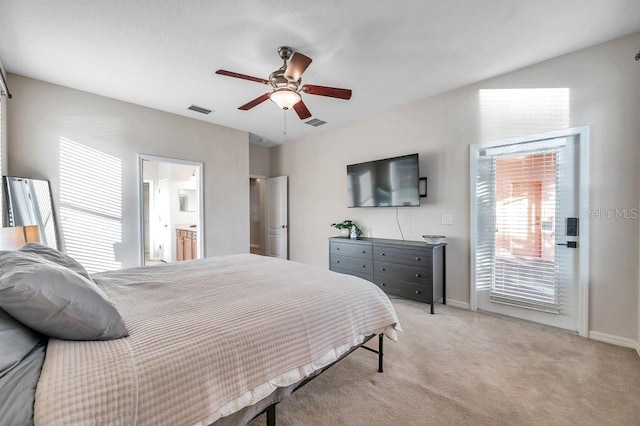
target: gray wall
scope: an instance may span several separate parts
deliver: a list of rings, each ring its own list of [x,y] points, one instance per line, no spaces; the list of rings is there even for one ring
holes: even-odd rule
[[[470,285],[469,144],[522,135],[512,128],[493,128],[490,137],[483,127],[479,98],[479,89],[532,88],[569,88],[571,97],[568,127],[590,125],[590,201],[592,209],[640,208],[640,194],[638,190],[640,150],[640,63],[634,61],[640,42],[640,33],[567,55],[361,120],[331,131],[320,132],[316,135],[272,148],[271,169],[273,175],[290,175],[290,247],[291,259],[324,267],[328,266],[327,237],[335,234],[328,224],[350,218],[363,227],[367,236],[400,239],[395,209],[350,209],[346,207],[345,164],[419,152],[421,174],[428,176],[428,197],[420,208],[399,208],[399,219],[406,239],[420,240],[422,234],[445,234],[448,238],[447,297],[463,305],[469,302]],[[590,221],[590,297],[589,330],[619,338],[624,344],[638,341],[638,293],[639,219],[594,219]],[[529,122],[526,135],[548,131],[556,128]],[[443,213],[453,214],[453,226],[440,225]]]
[[[253,177],[271,177],[270,172],[270,149],[266,147],[252,143],[249,143],[249,149],[250,175]]]
[[[94,193],[98,195],[97,206],[102,195],[115,190],[121,206],[115,214],[111,210],[106,217],[119,220],[120,235],[99,235],[100,243],[113,250],[114,264],[124,267],[138,264],[139,237],[137,155],[141,153],[204,162],[204,178],[205,256],[249,252],[249,150],[248,133],[187,118],[16,75],[9,75],[9,84],[14,96],[8,104],[8,174],[50,180],[58,221],[64,229],[63,221],[72,219],[60,214],[60,195],[61,173],[71,173],[93,179],[107,159],[110,164],[117,164],[120,170],[114,181],[120,180],[115,189],[110,181],[96,186]],[[78,160],[77,171],[60,170],[63,143],[71,143],[81,149],[77,151],[93,153],[95,157]],[[101,212],[97,210],[93,216],[99,217]],[[79,166],[83,163],[88,167],[84,170]]]

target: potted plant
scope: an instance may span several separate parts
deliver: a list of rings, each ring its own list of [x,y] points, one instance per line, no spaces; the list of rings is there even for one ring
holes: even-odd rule
[[[335,228],[341,231],[343,237],[351,236],[350,235],[353,228],[356,237],[360,237],[363,233],[361,229],[351,220],[344,220],[343,222],[335,223],[331,224],[330,226]]]

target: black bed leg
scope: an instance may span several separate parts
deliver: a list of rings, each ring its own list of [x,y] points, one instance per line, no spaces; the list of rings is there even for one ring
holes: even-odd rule
[[[267,408],[266,412],[267,426],[276,426],[276,404],[273,404]]]
[[[383,372],[383,339],[384,335],[382,334],[383,333],[379,334],[379,343],[378,352],[379,358],[378,356],[379,365],[378,372],[381,373]]]

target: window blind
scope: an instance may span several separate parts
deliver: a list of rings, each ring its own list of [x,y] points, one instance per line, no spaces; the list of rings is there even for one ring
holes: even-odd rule
[[[485,156],[481,156],[477,160],[476,193],[476,216],[477,224],[475,269],[476,290],[490,290],[492,280],[495,228],[495,210],[494,195],[495,191],[494,178],[495,175],[493,158]]]
[[[477,211],[478,215],[476,262],[476,288],[488,290],[491,301],[555,313],[559,313],[559,304],[555,236],[558,193],[558,145],[563,144],[556,141],[520,147],[520,152],[512,149],[496,149],[484,152],[478,159],[478,174],[476,184]]]

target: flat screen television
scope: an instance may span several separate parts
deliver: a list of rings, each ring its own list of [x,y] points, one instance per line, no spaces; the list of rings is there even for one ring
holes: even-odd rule
[[[347,166],[348,207],[395,207],[420,206],[419,179],[419,166],[418,153],[403,156],[355,164]]]

